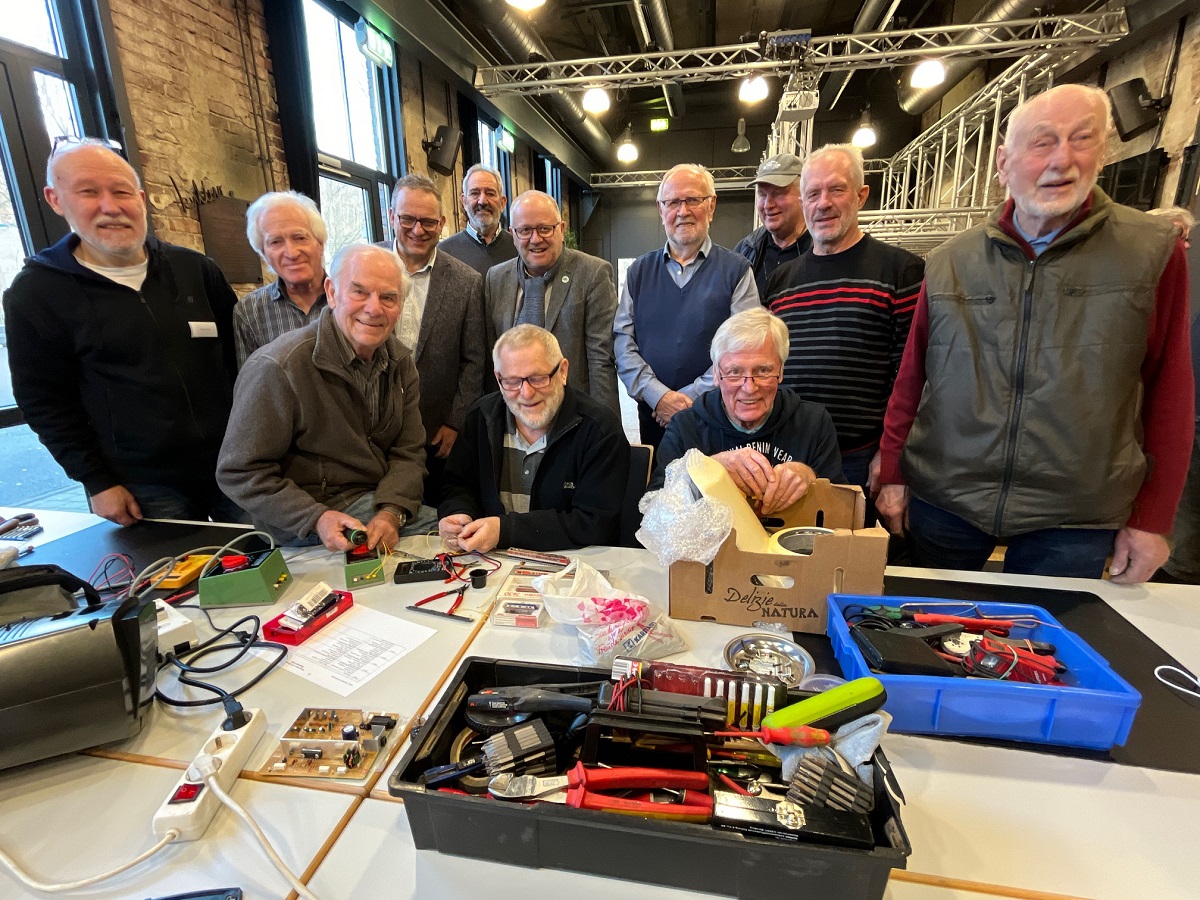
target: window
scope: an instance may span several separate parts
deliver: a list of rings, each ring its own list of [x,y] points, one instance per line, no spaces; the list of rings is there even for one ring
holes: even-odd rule
[[[387,203],[396,168],[388,162],[396,157],[388,141],[399,112],[389,98],[398,96],[395,71],[368,60],[357,48],[354,27],[314,0],[304,0],[303,5],[318,154],[319,202],[330,232],[326,247],[327,263],[340,248],[355,241],[377,241],[387,238]]]
[[[479,130],[480,161],[483,165],[495,169],[501,173],[502,189],[511,202],[513,198],[511,173],[512,169],[512,155],[503,145],[503,130],[480,119],[478,124]]]
[[[549,194],[561,208],[563,204],[562,189],[562,178],[561,169],[550,157],[541,157],[541,162],[544,169],[545,187],[545,193]]]

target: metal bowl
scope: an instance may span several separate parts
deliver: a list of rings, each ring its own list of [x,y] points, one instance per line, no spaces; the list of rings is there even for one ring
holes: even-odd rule
[[[810,654],[794,642],[770,634],[760,633],[752,633],[735,637],[724,648],[724,661],[731,670],[748,672],[777,678],[790,688],[795,686],[815,671],[815,663]]]

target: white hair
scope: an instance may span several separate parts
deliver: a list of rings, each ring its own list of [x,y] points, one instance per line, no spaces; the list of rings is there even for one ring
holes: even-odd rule
[[[328,271],[328,275],[335,285],[339,285],[339,277],[343,269],[359,257],[366,255],[377,256],[381,259],[385,259],[396,269],[398,289],[402,295],[406,293],[408,278],[407,274],[397,254],[389,249],[366,243],[353,243],[342,248],[334,256]]]
[[[662,202],[664,189],[669,180],[678,173],[685,172],[699,178],[704,182],[707,195],[715,195],[716,191],[714,178],[709,170],[701,164],[682,163],[674,166],[666,172],[658,189],[657,200]]]
[[[475,164],[470,167],[464,175],[462,186],[462,192],[465,196],[467,192],[467,185],[472,175],[481,172],[488,173],[495,179],[497,189],[500,195],[504,197],[504,189],[502,175],[497,169],[481,164]]]
[[[106,139],[85,137],[80,139],[63,141],[58,147],[53,150],[47,160],[46,171],[46,186],[55,189],[55,170],[64,159],[78,151],[89,148],[99,148],[107,151],[129,167],[138,189],[141,190],[143,186],[139,175],[129,162],[114,149],[113,142]]]
[[[1080,91],[1093,102],[1100,104],[1104,112],[1104,139],[1113,128],[1111,101],[1106,91],[1097,87],[1080,84],[1062,84],[1028,98],[1013,109],[1009,116],[1005,131],[1004,147],[1009,147],[1009,138],[1020,131],[1033,104],[1037,101],[1063,91]]]
[[[845,143],[835,143],[825,145],[809,154],[803,161],[800,178],[801,190],[803,190],[805,176],[813,163],[823,157],[836,153],[844,155],[850,163],[850,180],[852,189],[857,190],[865,184],[864,165],[864,159],[861,149],[851,144]]]
[[[1180,237],[1186,239],[1196,224],[1196,218],[1188,209],[1178,206],[1172,206],[1152,209],[1147,212],[1150,215],[1166,219],[1177,227],[1180,231]]]
[[[717,330],[713,337],[710,349],[710,358],[715,368],[725,354],[759,349],[769,337],[782,363],[788,359],[790,344],[789,334],[786,323],[763,307],[755,307],[736,314],[727,319]]]
[[[534,345],[541,346],[547,356],[556,365],[564,358],[557,337],[549,331],[533,324],[525,323],[514,327],[501,334],[494,346],[492,355],[495,372],[500,370],[500,356],[502,350],[515,350]]]
[[[293,190],[270,192],[263,194],[250,205],[246,213],[247,224],[246,235],[250,244],[257,254],[265,260],[263,249],[264,238],[261,221],[268,212],[288,205],[300,209],[307,217],[310,231],[318,242],[324,246],[327,239],[327,229],[316,203],[306,195]]]

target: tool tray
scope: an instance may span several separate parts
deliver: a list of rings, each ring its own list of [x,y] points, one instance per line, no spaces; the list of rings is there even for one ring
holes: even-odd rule
[[[520,804],[479,796],[428,790],[416,781],[426,769],[448,762],[450,745],[464,726],[463,711],[468,695],[487,688],[546,683],[579,683],[609,680],[610,670],[535,664],[470,656],[464,660],[440,700],[388,779],[389,794],[402,799],[416,848],[531,868],[551,868],[759,900],[767,892],[790,896],[825,896],[848,900],[878,900],[883,897],[891,868],[903,868],[912,850],[895,801],[880,785],[876,787],[875,805],[870,817],[876,847],[862,850],[762,838],[697,824],[578,809],[554,803]],[[590,765],[592,748],[585,744],[581,758]],[[656,765],[643,756],[635,764]]]

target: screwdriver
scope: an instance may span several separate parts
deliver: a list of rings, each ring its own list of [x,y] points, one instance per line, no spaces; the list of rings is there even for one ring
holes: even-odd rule
[[[829,731],[802,725],[797,727],[763,727],[755,731],[734,731],[712,732],[715,737],[733,737],[749,739],[758,738],[764,742],[788,746],[814,747],[828,745],[831,739]]]

